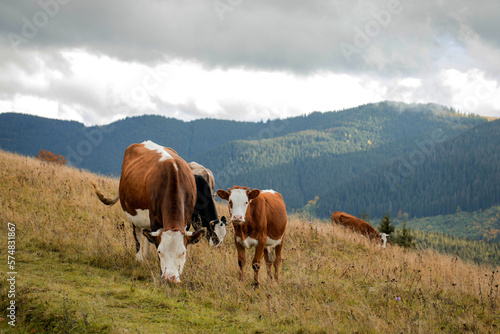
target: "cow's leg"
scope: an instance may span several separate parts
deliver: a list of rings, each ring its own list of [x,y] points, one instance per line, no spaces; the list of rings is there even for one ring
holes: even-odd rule
[[[244,277],[244,270],[246,262],[246,258],[245,247],[240,244],[241,243],[235,242],[237,250],[238,258],[238,265],[240,269],[240,273],[239,277],[240,281],[243,281]]]
[[[134,226],[133,234],[136,242],[136,260],[140,262],[143,262],[147,253],[149,249],[149,242],[142,232],[144,230],[140,227]]]
[[[260,284],[259,279],[259,274],[260,266],[262,259],[264,253],[266,240],[259,240],[257,245],[256,248],[255,254],[252,263],[252,267],[254,271],[254,284],[257,288]]]
[[[271,280],[273,279],[272,272],[271,273],[273,263],[270,258],[271,254],[270,253],[270,248],[268,247],[267,246],[264,250],[264,257],[266,261],[267,270],[268,276]]]
[[[274,263],[275,271],[275,277],[276,281],[279,281],[279,275],[282,262],[282,256],[281,254],[283,245],[284,237],[282,237],[282,240],[280,244],[275,247],[275,259]]]

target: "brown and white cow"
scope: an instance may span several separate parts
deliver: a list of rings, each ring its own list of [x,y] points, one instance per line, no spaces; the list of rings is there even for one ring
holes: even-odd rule
[[[125,150],[120,180],[118,196],[114,199],[106,198],[93,182],[96,194],[105,205],[114,205],[119,199],[124,213],[134,226],[134,235],[136,242],[136,260],[143,261],[149,247],[148,240],[156,246],[161,268],[161,277],[172,282],[180,282],[180,278],[186,259],[186,245],[198,242],[203,236],[205,231],[201,229],[195,232],[186,232],[186,227],[191,218],[194,209],[196,198],[196,187],[194,177],[188,165],[173,149],[163,147],[148,140],[140,144],[132,144]]]
[[[191,162],[188,164],[191,169],[193,173],[193,174],[202,176],[206,181],[209,185],[212,196],[213,197],[215,197],[214,191],[215,183],[214,177],[212,172],[211,171],[211,170],[196,162]]]
[[[382,247],[385,248],[388,234],[382,233],[378,231],[367,222],[347,213],[339,211],[335,211],[331,216],[331,222],[350,228],[354,231],[359,233],[363,236],[369,237],[370,239],[379,240],[383,243]]]
[[[234,186],[227,191],[220,189],[217,191],[217,195],[228,202],[229,210],[234,227],[235,242],[238,254],[238,264],[240,268],[240,280],[244,280],[244,269],[246,262],[246,258],[245,249],[256,246],[255,254],[252,261],[252,267],[254,271],[254,285],[259,286],[259,274],[260,266],[263,255],[266,261],[268,274],[271,279],[273,278],[271,270],[274,263],[275,273],[274,278],[278,281],[282,259],[281,255],[283,244],[283,240],[287,223],[287,218],[286,207],[281,195],[273,190],[267,190],[261,191],[257,189],[250,190],[249,188],[245,187]]]

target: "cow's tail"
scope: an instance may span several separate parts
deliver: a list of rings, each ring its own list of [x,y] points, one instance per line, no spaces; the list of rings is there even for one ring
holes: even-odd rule
[[[112,199],[113,198],[107,198],[98,187],[96,183],[91,180],[90,182],[91,182],[94,188],[96,194],[100,201],[106,205],[113,205],[118,202],[119,198],[119,194],[117,194],[116,198]]]

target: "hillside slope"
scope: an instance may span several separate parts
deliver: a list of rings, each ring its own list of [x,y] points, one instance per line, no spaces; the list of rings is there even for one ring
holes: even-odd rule
[[[11,333],[120,333],[133,332],[150,333],[265,332],[276,333],[321,332],[408,333],[461,332],[496,333],[500,325],[499,268],[469,264],[458,259],[424,251],[404,251],[396,247],[381,248],[343,229],[317,220],[309,221],[297,216],[290,216],[283,254],[282,278],[279,284],[266,278],[265,270],[261,270],[262,286],[258,289],[253,289],[250,264],[244,282],[237,281],[238,268],[232,230],[228,231],[227,239],[220,248],[211,248],[205,240],[188,248],[188,256],[181,283],[173,286],[158,281],[158,264],[156,256],[151,252],[150,260],[143,264],[135,263],[132,230],[119,206],[104,207],[95,196],[88,180],[97,180],[103,191],[111,195],[117,193],[117,179],[106,178],[62,166],[47,165],[36,160],[0,151],[0,231],[6,237],[9,223],[15,224],[16,296],[7,298],[10,287],[5,270],[0,271],[0,307],[5,311],[13,299],[16,304],[16,327],[8,325],[9,319],[1,315],[0,330]],[[1,257],[6,258],[7,238],[1,238]],[[227,214],[227,208],[218,206],[219,213]]]
[[[419,218],[408,219],[403,212],[394,221],[394,226],[401,226],[402,222],[406,221],[408,226],[415,230],[427,232],[441,232],[460,237],[475,240],[482,240],[500,243],[500,206],[494,206],[487,209],[469,212],[459,210],[453,214]]]

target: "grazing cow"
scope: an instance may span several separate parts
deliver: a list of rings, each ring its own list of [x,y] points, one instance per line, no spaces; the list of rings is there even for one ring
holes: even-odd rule
[[[351,215],[344,212],[336,211],[331,216],[331,222],[347,227],[351,229],[356,232],[360,232],[362,236],[370,237],[368,238],[378,240],[380,239],[383,245],[381,246],[385,248],[388,234],[381,233],[374,228],[368,223],[356,217]]]
[[[191,222],[195,228],[205,227],[207,231],[206,237],[210,245],[219,246],[223,241],[226,234],[226,218],[223,217],[219,220],[213,197],[209,186],[204,178],[200,175],[194,175],[197,189],[197,198]]]
[[[193,173],[193,174],[202,176],[207,182],[210,188],[210,194],[211,192],[213,198],[215,198],[214,190],[215,184],[213,174],[210,170],[210,169],[206,168],[200,164],[196,162],[190,162],[189,165]]]
[[[249,188],[234,186],[227,191],[220,189],[217,191],[217,195],[228,202],[230,215],[234,226],[235,242],[238,254],[238,264],[240,268],[240,280],[244,280],[244,267],[246,263],[246,258],[245,249],[255,246],[256,248],[254,257],[252,263],[252,267],[254,271],[254,285],[259,286],[259,270],[263,254],[266,260],[268,276],[272,279],[271,269],[273,264],[275,269],[275,279],[279,281],[279,275],[282,259],[281,254],[287,221],[286,207],[281,195],[273,190],[267,190],[261,191],[257,189],[250,190]]]
[[[106,198],[93,182],[96,194],[105,205],[113,205],[119,200],[125,214],[134,226],[134,235],[136,242],[136,257],[137,261],[143,261],[149,244],[146,240],[155,244],[160,261],[161,271],[161,278],[171,282],[180,282],[180,278],[186,259],[186,245],[197,243],[203,236],[205,231],[201,229],[195,232],[186,232],[186,227],[191,218],[194,209],[196,198],[196,187],[194,177],[187,163],[172,149],[160,146],[150,141],[146,141],[140,144],[132,144],[125,151],[120,180],[118,196],[114,199]]]

